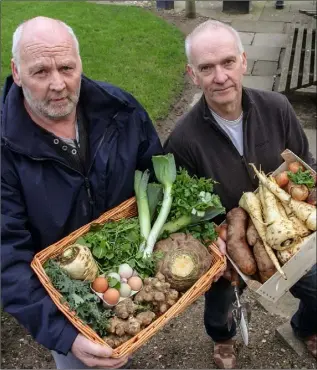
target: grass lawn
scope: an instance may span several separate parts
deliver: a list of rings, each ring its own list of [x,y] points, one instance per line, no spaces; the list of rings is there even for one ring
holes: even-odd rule
[[[3,84],[5,78],[10,72],[10,65],[12,41],[12,36],[15,29],[24,20],[40,15],[56,18],[62,20],[72,27],[79,41],[84,74],[91,78],[112,83],[119,86],[133,94],[147,110],[154,121],[166,115],[173,99],[181,90],[183,86],[183,75],[185,63],[184,45],[184,37],[178,29],[144,9],[136,7],[117,5],[104,5],[79,1],[31,1],[2,1],[1,6],[1,67],[2,71],[0,84]]]

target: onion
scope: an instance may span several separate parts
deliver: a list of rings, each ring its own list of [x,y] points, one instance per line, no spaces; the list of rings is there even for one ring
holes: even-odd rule
[[[306,185],[301,185],[295,184],[292,182],[290,180],[287,186],[286,191],[290,194],[292,198],[299,201],[303,201],[307,199],[309,195],[309,191]]]
[[[286,186],[289,182],[289,177],[288,179],[287,171],[284,171],[280,173],[275,176],[275,179],[278,185],[282,188]]]
[[[298,172],[300,168],[304,171],[305,170],[304,166],[300,163],[296,161],[289,163],[289,169],[291,172],[296,173]]]

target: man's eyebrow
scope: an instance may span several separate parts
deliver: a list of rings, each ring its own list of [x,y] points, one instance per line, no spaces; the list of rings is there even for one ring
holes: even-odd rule
[[[29,68],[30,71],[33,72],[37,70],[43,69],[46,68],[45,64],[43,63],[38,63],[34,65]]]
[[[65,59],[65,60],[56,61],[58,62],[55,64],[60,65],[75,65],[76,63],[76,61],[74,60],[69,59]]]

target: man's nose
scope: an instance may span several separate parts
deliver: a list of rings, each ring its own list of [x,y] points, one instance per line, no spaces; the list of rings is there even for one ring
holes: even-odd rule
[[[50,86],[51,90],[60,91],[61,91],[66,87],[64,79],[59,72],[60,71],[54,71],[51,76],[51,81]]]
[[[221,84],[225,83],[228,77],[227,76],[227,75],[222,67],[223,66],[216,66],[215,71],[214,82]]]

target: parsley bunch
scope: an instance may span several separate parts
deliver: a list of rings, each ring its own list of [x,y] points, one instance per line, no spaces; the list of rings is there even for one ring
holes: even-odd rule
[[[315,183],[314,179],[310,171],[308,170],[303,171],[300,167],[299,170],[295,173],[294,173],[290,171],[287,172],[288,178],[294,183],[300,185],[305,185],[309,188],[310,188],[314,187]]]

